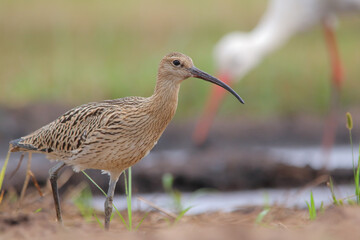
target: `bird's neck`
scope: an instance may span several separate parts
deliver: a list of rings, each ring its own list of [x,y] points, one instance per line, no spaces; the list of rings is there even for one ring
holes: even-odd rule
[[[162,115],[167,118],[169,117],[171,121],[171,119],[175,113],[177,107],[178,101],[178,95],[180,87],[180,83],[175,83],[175,81],[170,80],[165,77],[167,76],[158,76],[158,78],[154,93],[150,98],[151,98],[151,103],[153,111],[157,112],[157,114]]]
[[[284,19],[274,16],[271,12],[266,14],[261,20],[257,27],[250,32],[250,36],[253,43],[261,54],[266,55],[274,51],[288,41],[289,39],[297,30],[296,26],[288,25],[284,24]]]

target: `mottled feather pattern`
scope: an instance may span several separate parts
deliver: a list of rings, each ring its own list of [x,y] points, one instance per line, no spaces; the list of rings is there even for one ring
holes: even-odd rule
[[[26,136],[21,138],[17,145],[12,147],[12,151],[28,151],[45,153],[49,159],[60,160],[69,165],[75,166],[75,170],[81,170],[87,168],[101,169],[108,171],[121,171],[134,164],[141,159],[151,150],[174,115],[176,108],[173,103],[167,101],[162,104],[154,104],[154,101],[161,103],[161,99],[154,95],[148,98],[136,97],[130,97],[85,104],[70,110],[52,122],[36,131]],[[22,148],[18,145],[31,146],[31,149]]]

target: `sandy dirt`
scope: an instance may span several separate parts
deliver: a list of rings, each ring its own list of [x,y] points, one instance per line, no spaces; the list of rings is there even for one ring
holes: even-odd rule
[[[41,199],[34,193],[26,196],[21,208],[18,208],[20,202],[11,200],[15,197],[8,196],[0,206],[0,239],[89,239],[161,239],[272,239],[360,239],[360,230],[359,226],[360,218],[360,208],[352,206],[340,207],[328,206],[323,213],[318,213],[318,218],[310,222],[307,210],[300,209],[290,209],[272,206],[269,212],[263,219],[260,224],[256,224],[256,218],[263,209],[259,207],[246,207],[234,212],[229,213],[219,212],[190,216],[185,215],[178,223],[174,224],[174,219],[158,211],[151,211],[137,230],[129,232],[122,223],[118,216],[114,217],[109,231],[104,231],[94,217],[87,221],[81,215],[79,211],[71,202],[66,199],[62,202],[64,217],[64,226],[60,226],[56,221],[52,200],[49,193]],[[133,212],[133,225],[136,226],[146,213],[142,212]],[[102,222],[103,215],[100,211],[97,215]],[[42,211],[36,212],[40,207]],[[123,216],[127,216],[125,211]]]

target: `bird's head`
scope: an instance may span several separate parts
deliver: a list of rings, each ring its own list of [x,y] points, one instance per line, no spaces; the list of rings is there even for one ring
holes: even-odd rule
[[[164,57],[163,58],[160,63],[159,70],[158,75],[159,73],[159,78],[166,79],[166,81],[171,81],[180,82],[192,76],[189,70],[187,69],[191,69],[194,65],[193,62],[191,58],[181,53],[175,52],[171,53],[170,53]]]
[[[184,80],[191,77],[202,79],[222,87],[234,95],[240,102],[244,103],[240,96],[232,89],[227,85],[218,79],[206,73],[195,67],[191,58],[181,53],[174,52],[167,55],[161,60],[158,73],[158,81],[162,82],[162,84],[172,84],[172,85],[181,83]]]
[[[215,63],[217,68],[218,74],[223,76],[224,75],[231,79],[237,79],[241,78],[260,62],[261,57],[255,43],[252,39],[251,35],[244,33],[238,32],[234,32],[229,34],[222,38],[216,46],[214,52]]]

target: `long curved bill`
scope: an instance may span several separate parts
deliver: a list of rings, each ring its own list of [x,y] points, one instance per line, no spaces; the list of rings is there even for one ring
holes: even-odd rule
[[[206,73],[195,67],[192,67],[188,69],[191,74],[196,78],[202,79],[206,81],[210,82],[219,86],[230,92],[232,94],[242,103],[244,104],[244,102],[242,98],[230,87],[226,84],[218,79]]]

